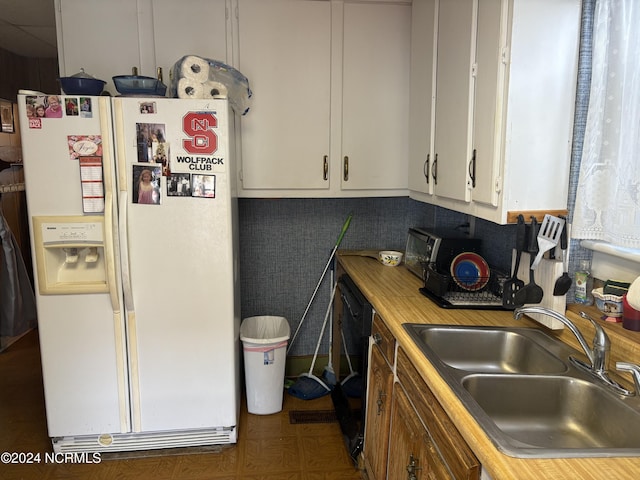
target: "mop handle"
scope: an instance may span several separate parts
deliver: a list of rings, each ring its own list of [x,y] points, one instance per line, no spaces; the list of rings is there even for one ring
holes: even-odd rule
[[[335,245],[326,264],[318,282],[307,305],[299,323],[292,337],[287,350],[287,354],[290,351],[295,341],[301,327],[311,306],[321,284],[329,268],[337,250],[349,226],[353,215],[349,214],[343,225]]]
[[[309,372],[309,375],[312,375],[313,370],[315,366],[315,364],[319,350],[320,345],[323,338],[328,319],[332,308],[333,300],[333,296],[336,290],[337,284],[333,288],[332,293],[331,300],[328,305],[324,318],[320,334],[315,350],[312,360]]]
[[[333,309],[331,309],[329,316],[329,343],[328,362],[328,366],[332,368],[333,334]],[[333,290],[330,298],[330,302],[333,302],[334,295],[336,290],[337,289],[332,286],[336,285],[335,280],[335,264],[331,269],[330,276],[330,280]]]

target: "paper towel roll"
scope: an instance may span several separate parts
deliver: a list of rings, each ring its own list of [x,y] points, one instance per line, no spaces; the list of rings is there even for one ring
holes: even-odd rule
[[[636,310],[640,311],[640,276],[633,281],[628,290],[627,295],[627,301],[631,307]]]
[[[180,77],[192,79],[199,83],[203,83],[209,79],[210,66],[208,61],[197,56],[186,56],[182,61],[180,69]]]
[[[204,98],[204,89],[202,83],[189,78],[180,78],[178,82],[177,90],[177,94],[178,98],[188,99],[189,98],[196,99],[200,98]]]
[[[222,83],[211,80],[203,83],[204,98],[227,98],[228,94],[227,87]]]

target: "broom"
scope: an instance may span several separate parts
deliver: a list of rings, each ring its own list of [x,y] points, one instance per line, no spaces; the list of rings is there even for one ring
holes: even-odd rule
[[[333,386],[329,386],[325,381],[313,374],[313,371],[321,342],[323,338],[325,329],[328,321],[329,315],[332,309],[333,299],[337,285],[334,285],[331,296],[331,300],[327,308],[321,330],[315,350],[311,365],[308,373],[302,373],[293,385],[288,388],[288,393],[298,398],[309,400],[321,397],[331,392]]]
[[[340,233],[333,249],[312,294],[299,323],[289,343],[286,354],[289,353],[305,320],[310,308],[322,282],[334,258],[336,252],[350,224],[353,215],[349,214],[343,225]]]

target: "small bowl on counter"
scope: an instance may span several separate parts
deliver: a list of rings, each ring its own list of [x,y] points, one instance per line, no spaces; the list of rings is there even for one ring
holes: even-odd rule
[[[623,296],[603,293],[603,288],[597,288],[592,290],[592,294],[594,298],[597,307],[606,317],[618,318],[623,316]]]
[[[381,263],[386,266],[391,266],[395,267],[401,264],[403,256],[403,252],[397,251],[388,250],[378,251],[378,258]]]

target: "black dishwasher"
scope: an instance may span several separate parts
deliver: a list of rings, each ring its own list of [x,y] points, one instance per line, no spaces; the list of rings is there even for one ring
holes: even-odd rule
[[[350,367],[350,374],[332,390],[332,398],[336,413],[345,441],[348,452],[357,465],[358,457],[363,447],[364,427],[366,415],[366,400],[369,338],[373,319],[373,308],[348,275],[344,273],[338,281],[340,294],[343,306],[342,319],[343,345],[348,356],[359,356],[361,360],[359,371],[355,373]],[[350,405],[349,398],[356,398],[360,400],[360,413],[356,412]]]

